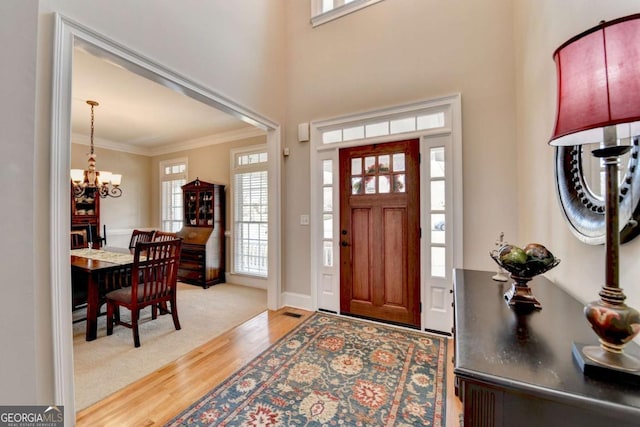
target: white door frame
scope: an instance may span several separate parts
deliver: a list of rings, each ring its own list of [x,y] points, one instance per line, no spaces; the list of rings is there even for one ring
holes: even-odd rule
[[[71,315],[69,254],[70,208],[69,175],[70,166],[72,66],[74,46],[80,45],[92,53],[110,60],[133,72],[234,116],[267,132],[269,163],[269,188],[281,188],[281,133],[279,124],[175,72],[84,26],[56,13],[55,15],[52,92],[51,141],[50,220],[51,234],[50,238],[52,303],[52,322],[54,357],[55,404],[64,405],[65,419],[71,425],[75,424],[73,348],[72,319]],[[281,298],[281,243],[281,202],[280,191],[269,191],[269,247],[275,250],[269,250],[269,273],[267,288],[267,305],[269,309],[279,309]]]
[[[338,152],[340,148],[395,141],[416,138],[420,140],[422,154],[424,140],[445,135],[451,139],[451,188],[449,188],[451,213],[446,223],[451,225],[447,231],[451,270],[463,267],[462,150],[461,97],[459,93],[449,96],[357,114],[325,120],[310,122],[310,144],[310,222],[311,226],[310,247],[311,260],[310,279],[312,303],[312,308],[340,313],[340,280],[339,261],[336,257],[339,252],[339,236],[338,216],[340,211],[339,200],[339,171]],[[351,140],[341,140],[331,143],[323,143],[323,132],[342,129],[352,129],[358,126],[415,116],[427,112],[444,112],[443,126],[426,129]],[[327,239],[324,233],[324,215],[328,213],[323,207],[323,186],[324,180],[322,165],[323,161],[331,161],[333,165],[332,172],[332,185],[324,185],[332,188],[333,223],[331,239]],[[426,306],[427,289],[425,269],[421,267],[421,303]],[[326,266],[322,258],[327,256],[322,248],[324,244],[330,245],[334,256],[333,266]],[[421,226],[423,230],[423,237],[429,228],[427,214],[423,210],[421,202]],[[421,239],[422,264],[424,262],[424,254],[429,248],[427,239]],[[423,310],[421,329],[425,328],[425,310]],[[425,169],[421,165],[421,174]],[[423,190],[420,198],[424,198]]]

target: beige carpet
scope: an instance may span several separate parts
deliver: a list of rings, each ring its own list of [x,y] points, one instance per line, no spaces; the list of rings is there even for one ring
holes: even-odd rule
[[[149,308],[142,312],[140,330],[141,347],[135,349],[131,329],[116,325],[113,336],[106,336],[106,316],[100,316],[98,322],[98,338],[90,342],[85,341],[85,322],[74,323],[74,356],[76,411],[85,408],[129,384],[158,369],[224,332],[266,310],[267,295],[265,290],[230,284],[219,284],[206,289],[196,286],[179,283],[177,306],[182,329],[176,332],[170,315],[158,316],[157,320],[151,321]],[[128,311],[121,310],[123,319],[128,318]],[[83,314],[76,311],[75,316]]]

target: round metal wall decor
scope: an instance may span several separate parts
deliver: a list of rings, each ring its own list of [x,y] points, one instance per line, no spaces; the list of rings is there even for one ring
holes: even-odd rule
[[[560,203],[571,230],[577,238],[586,243],[596,245],[605,243],[605,202],[603,198],[593,193],[584,175],[583,162],[583,155],[592,156],[589,152],[583,154],[582,146],[558,146],[556,150],[555,170],[557,191]],[[620,242],[625,243],[636,237],[640,232],[638,224],[640,220],[640,173],[637,174],[640,136],[633,136],[628,162],[625,173],[619,183],[619,210]]]

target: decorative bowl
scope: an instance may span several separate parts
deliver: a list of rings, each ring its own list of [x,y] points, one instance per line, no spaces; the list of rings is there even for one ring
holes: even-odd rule
[[[510,307],[519,312],[530,312],[534,310],[540,310],[542,307],[541,303],[535,298],[528,284],[535,276],[542,274],[552,269],[560,263],[560,259],[554,257],[546,262],[539,259],[529,258],[524,263],[506,263],[501,260],[497,250],[490,251],[491,258],[501,267],[509,273],[512,280],[511,288],[505,292],[504,297],[505,301]]]
[[[490,253],[491,258],[501,267],[507,271],[513,276],[524,278],[532,278],[548,271],[555,267],[560,263],[560,259],[554,257],[551,262],[544,262],[538,259],[529,259],[524,263],[519,264],[505,263],[501,261],[497,251],[493,249]]]

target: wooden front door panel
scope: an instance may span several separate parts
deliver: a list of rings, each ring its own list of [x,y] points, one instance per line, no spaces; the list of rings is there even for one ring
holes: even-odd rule
[[[341,290],[340,307],[342,313],[361,316],[420,328],[419,207],[418,140],[412,140],[344,149],[340,151],[340,178]],[[403,161],[393,161],[400,155]]]
[[[407,244],[406,227],[406,209],[400,209],[392,208],[390,209],[383,209],[383,221],[382,225],[383,235],[383,246],[382,250],[383,254],[384,282],[385,287],[383,292],[384,300],[380,302],[385,305],[393,305],[404,308],[408,305],[405,282],[407,284],[406,269],[405,263],[407,258],[406,249]]]
[[[370,235],[373,233],[371,209],[367,208],[358,208],[352,210],[352,235],[358,236],[358,239],[352,241],[352,269],[361,273],[352,278],[352,299],[365,303],[372,303],[372,293],[369,286],[370,282],[370,267],[372,255],[371,246],[371,242],[375,237]]]

